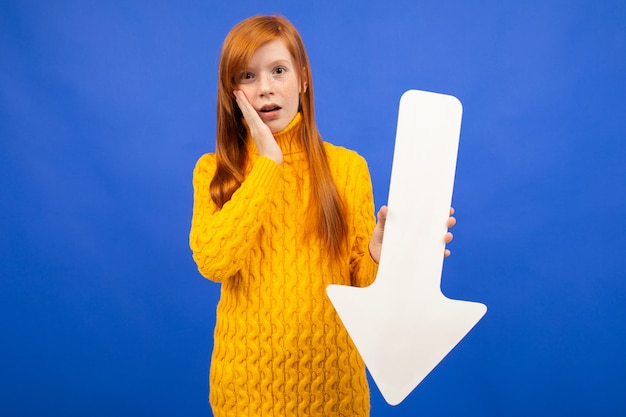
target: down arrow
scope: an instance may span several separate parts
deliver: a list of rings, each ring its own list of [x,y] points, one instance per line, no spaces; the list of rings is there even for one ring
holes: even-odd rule
[[[399,404],[465,336],[486,313],[486,306],[480,303],[449,299],[442,294],[440,287],[445,245],[444,239],[452,196],[462,112],[462,105],[455,97],[410,89],[401,97],[388,203],[388,214],[378,273],[374,284],[365,288],[332,285],[327,288],[328,295],[386,401],[393,406]]]

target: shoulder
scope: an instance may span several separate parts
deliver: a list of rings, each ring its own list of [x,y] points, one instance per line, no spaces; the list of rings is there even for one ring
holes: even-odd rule
[[[353,166],[354,164],[359,165],[366,165],[365,159],[359,154],[355,151],[340,146],[334,145],[328,142],[324,142],[324,145],[331,168],[338,164],[345,166]]]
[[[215,164],[216,158],[216,157],[215,153],[204,153],[198,160],[196,164],[196,166],[201,165],[211,164]]]
[[[209,170],[213,169],[214,171],[216,164],[216,155],[213,153],[206,153],[201,156],[197,161],[195,166],[195,170]]]
[[[338,187],[346,187],[352,189],[356,187],[356,184],[369,184],[371,180],[367,163],[364,157],[352,150],[325,142],[324,144],[330,168],[333,176]]]
[[[215,154],[211,153],[206,153],[200,157],[197,161],[193,172],[193,176],[195,181],[209,181],[213,176],[216,170],[216,158]]]

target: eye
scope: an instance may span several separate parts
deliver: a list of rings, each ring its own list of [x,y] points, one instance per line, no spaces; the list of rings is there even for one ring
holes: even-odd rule
[[[281,66],[274,68],[274,74],[279,75],[283,75],[287,72],[287,68]]]
[[[254,79],[254,74],[253,74],[250,72],[242,72],[239,76],[239,82],[242,83],[248,82]]]

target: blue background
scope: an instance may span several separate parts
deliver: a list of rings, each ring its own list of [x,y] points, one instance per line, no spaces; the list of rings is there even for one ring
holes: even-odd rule
[[[216,70],[221,42],[233,24],[252,14],[277,12],[290,18],[304,37],[312,64],[319,127],[326,140],[357,150],[370,164],[377,207],[386,202],[400,94],[411,88],[456,95],[463,103],[464,112],[454,197],[458,221],[441,285],[448,297],[485,302],[489,313],[400,406],[388,407],[372,383],[372,416],[456,415],[477,416],[626,416],[626,218],[626,1],[611,1],[318,1],[314,2],[106,1],[0,1],[0,414],[8,416],[108,416],[113,415],[210,416],[206,395],[214,316],[219,286],[199,277],[187,243],[192,204],[191,170],[200,154],[214,150]]]

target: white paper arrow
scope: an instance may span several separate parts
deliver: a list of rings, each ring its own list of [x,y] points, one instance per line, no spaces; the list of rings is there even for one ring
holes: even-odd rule
[[[378,273],[374,283],[365,289],[331,284],[327,289],[328,295],[386,401],[393,406],[399,404],[431,371],[477,323],[487,311],[486,306],[480,303],[449,299],[442,294],[440,286],[445,244],[444,239],[452,196],[462,112],[462,105],[455,97],[410,89],[401,97],[388,203],[388,215]]]

